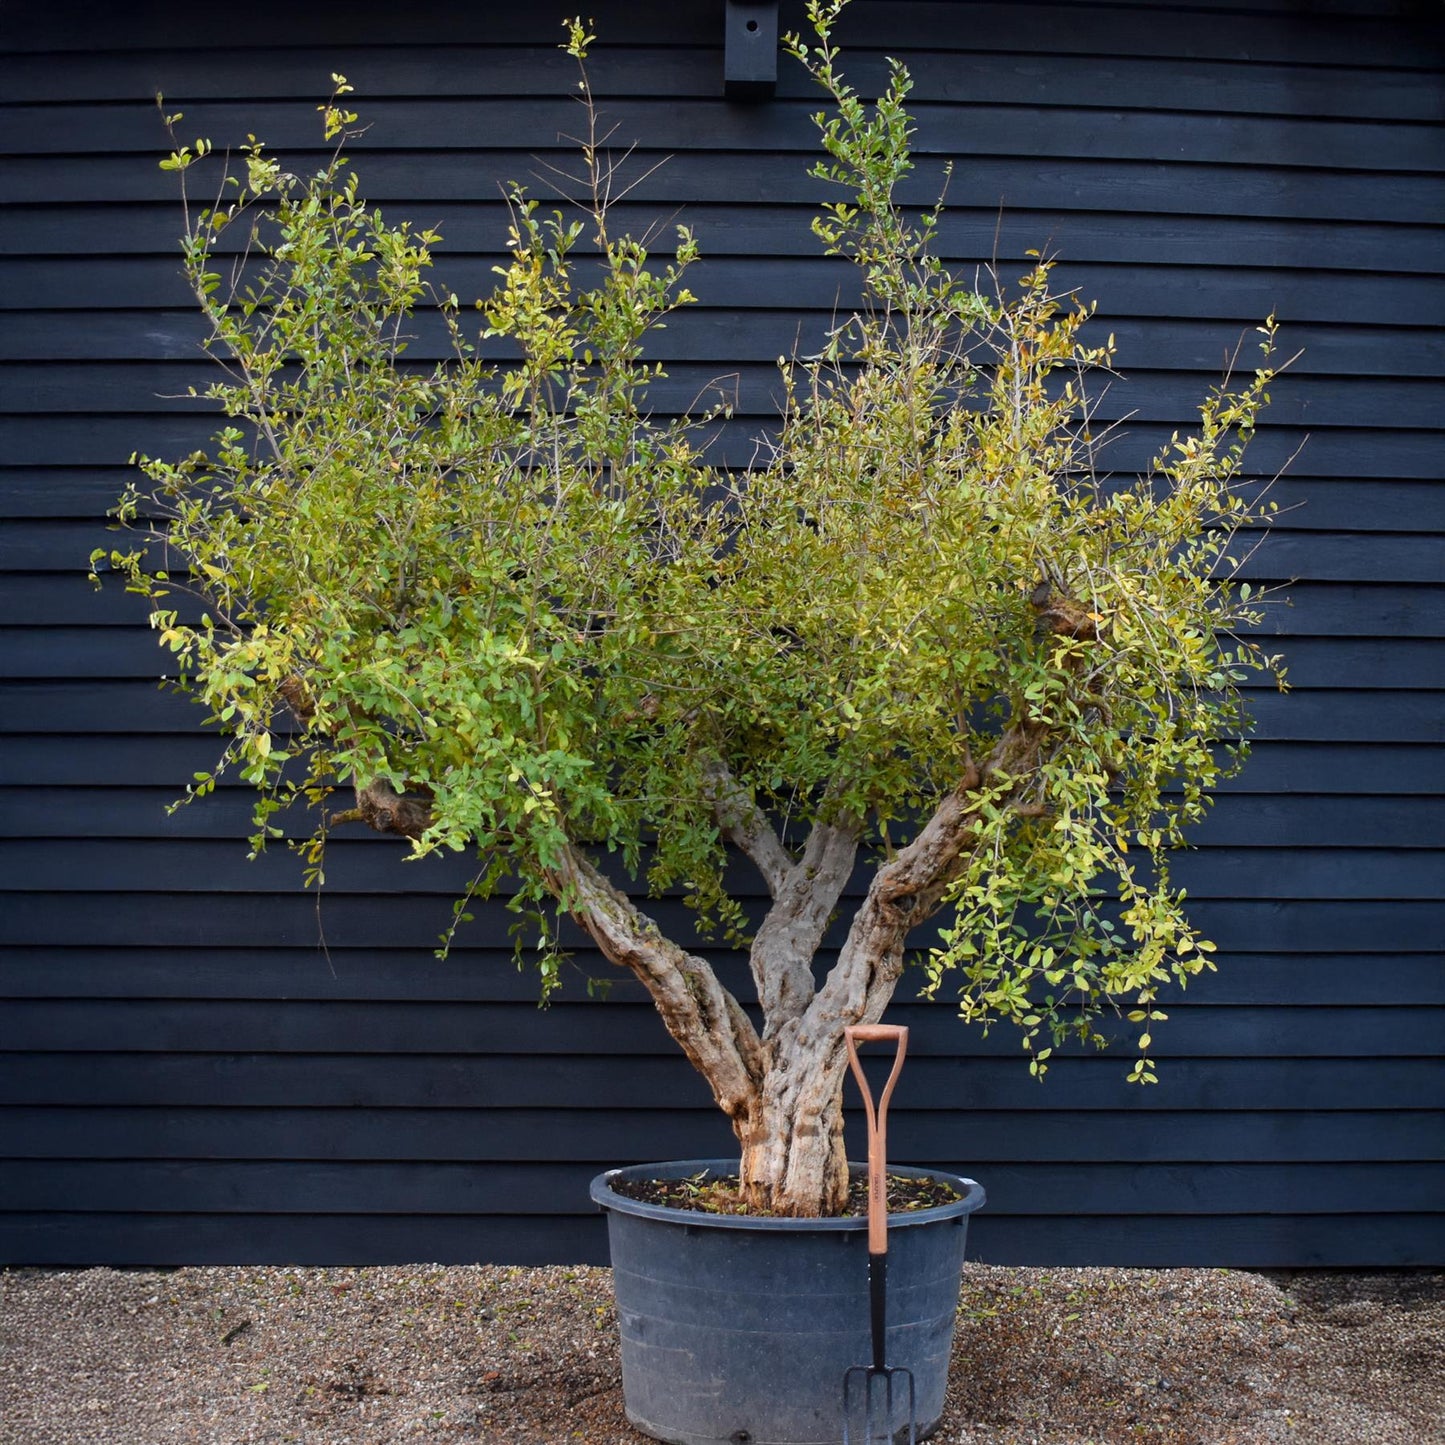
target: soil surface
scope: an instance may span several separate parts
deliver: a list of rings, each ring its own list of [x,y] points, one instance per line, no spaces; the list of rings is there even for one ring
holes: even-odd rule
[[[0,1445],[386,1445],[423,1439],[500,1445],[646,1445],[624,1417],[609,1272],[601,1268],[388,1267],[346,1269],[215,1268],[0,1272]],[[953,1445],[1276,1445],[1443,1445],[1445,1428],[1445,1273],[1296,1273],[1271,1276],[1222,1270],[1018,1269],[966,1265],[946,1414],[935,1440]]]
[[[613,1192],[640,1202],[714,1214],[750,1214],[766,1217],[769,1211],[750,1209],[742,1196],[739,1175],[711,1175],[707,1171],[679,1179],[639,1180],[615,1179],[610,1182]],[[937,1179],[885,1174],[885,1200],[888,1213],[910,1213],[954,1203],[962,1197],[955,1188]],[[856,1173],[851,1176],[847,1202],[840,1216],[866,1217],[868,1210],[868,1175]]]

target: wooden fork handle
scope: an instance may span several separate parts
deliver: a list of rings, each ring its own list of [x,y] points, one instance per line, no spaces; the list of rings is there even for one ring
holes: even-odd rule
[[[902,1026],[874,1024],[849,1026],[844,1029],[850,1067],[857,1082],[865,1105],[868,1134],[868,1247],[870,1255],[886,1255],[887,1243],[886,1172],[886,1120],[888,1104],[902,1068],[906,1052],[908,1029]],[[867,1042],[894,1042],[896,1051],[892,1069],[878,1101],[876,1110],[858,1052],[858,1044]]]

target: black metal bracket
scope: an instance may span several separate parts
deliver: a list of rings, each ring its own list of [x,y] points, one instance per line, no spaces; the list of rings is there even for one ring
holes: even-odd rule
[[[778,0],[725,0],[725,95],[729,100],[755,102],[770,99],[775,92],[778,68]]]

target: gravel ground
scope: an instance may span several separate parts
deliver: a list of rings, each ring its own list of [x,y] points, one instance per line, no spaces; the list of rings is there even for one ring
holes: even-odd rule
[[[623,1420],[608,1271],[602,1269],[410,1266],[347,1269],[187,1268],[173,1271],[17,1270],[0,1273],[0,1441],[5,1445],[262,1445],[385,1445],[424,1437],[505,1445],[646,1445]],[[1445,1273],[1299,1273],[1273,1276],[1216,1270],[1017,1269],[968,1265],[948,1405],[937,1440],[952,1445],[1088,1445],[1143,1441],[1174,1445],[1426,1445],[1445,1441]]]

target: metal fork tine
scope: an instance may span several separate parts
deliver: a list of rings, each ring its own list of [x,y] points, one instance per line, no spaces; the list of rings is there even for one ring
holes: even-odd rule
[[[857,1379],[861,1372],[863,1378],[864,1400],[862,1416],[865,1433],[865,1439],[861,1445],[867,1445],[866,1436],[868,1414],[867,1405],[867,1392],[868,1386],[865,1366],[848,1369],[845,1373],[843,1433],[843,1445],[860,1445],[854,1438],[853,1422],[857,1409]]]
[[[906,1377],[908,1393],[908,1428],[907,1445],[917,1445],[916,1387],[914,1377],[911,1371],[901,1371]]]
[[[905,1438],[908,1445],[917,1445],[915,1383],[912,1371],[904,1367],[882,1368],[855,1366],[845,1373],[845,1383],[842,1445],[902,1445]],[[894,1428],[895,1413],[907,1393],[907,1418]],[[906,1424],[906,1438],[902,1433]]]

